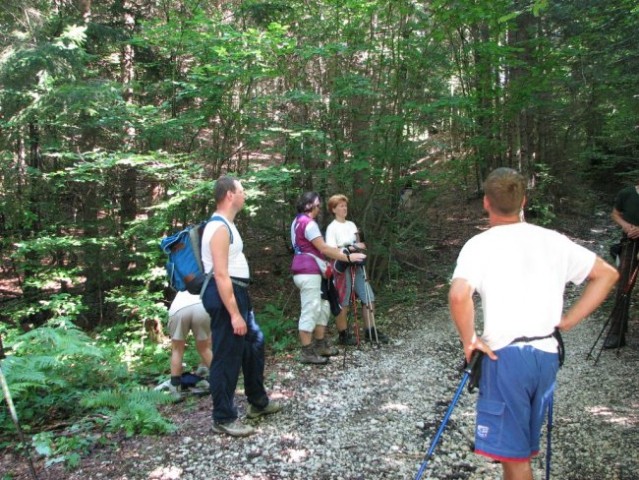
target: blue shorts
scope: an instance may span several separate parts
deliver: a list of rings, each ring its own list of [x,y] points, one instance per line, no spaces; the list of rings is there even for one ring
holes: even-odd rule
[[[527,461],[539,452],[541,428],[545,420],[548,406],[554,391],[558,367],[558,354],[545,352],[527,345],[512,345],[496,351],[499,360],[493,361],[487,355],[482,358],[482,369],[477,406],[475,441],[475,452],[500,461]]]

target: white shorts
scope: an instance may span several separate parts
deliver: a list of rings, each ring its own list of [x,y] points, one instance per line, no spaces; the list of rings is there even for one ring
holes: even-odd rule
[[[208,314],[201,303],[197,303],[192,305],[182,308],[169,317],[168,328],[171,340],[185,341],[190,330],[192,332],[197,341],[204,341],[211,337],[210,318]]]
[[[313,332],[316,326],[326,326],[330,318],[330,305],[328,301],[321,298],[321,285],[322,277],[318,274],[299,274],[293,276],[294,282],[297,287],[300,291],[301,311],[298,324],[298,330],[305,332]]]

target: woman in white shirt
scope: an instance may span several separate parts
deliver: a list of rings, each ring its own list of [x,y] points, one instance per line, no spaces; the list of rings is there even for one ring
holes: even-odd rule
[[[341,312],[336,318],[336,324],[339,334],[339,343],[345,345],[351,345],[355,343],[347,331],[347,315],[348,307],[351,302],[353,273],[354,277],[355,293],[364,306],[362,315],[364,320],[366,341],[377,341],[388,344],[388,338],[378,330],[376,331],[372,317],[374,313],[374,301],[375,297],[371,287],[367,280],[363,264],[345,264],[345,268],[339,268],[341,264],[336,265],[334,276],[334,281],[340,296],[340,304],[344,307]],[[352,221],[346,220],[348,212],[348,198],[342,194],[332,195],[328,201],[328,210],[336,217],[326,229],[326,244],[335,247],[352,251],[366,250],[366,245],[361,241],[357,227]]]

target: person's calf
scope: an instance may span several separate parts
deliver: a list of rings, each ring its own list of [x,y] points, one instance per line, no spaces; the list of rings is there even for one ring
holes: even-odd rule
[[[519,462],[502,462],[503,480],[534,480],[533,475],[532,469],[530,461],[521,461]]]

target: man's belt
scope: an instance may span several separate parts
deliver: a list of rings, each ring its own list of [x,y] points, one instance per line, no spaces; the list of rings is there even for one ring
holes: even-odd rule
[[[251,280],[250,279],[246,279],[234,277],[231,277],[231,282],[236,285],[244,288],[248,288],[251,282]]]
[[[563,340],[559,329],[555,328],[553,332],[549,334],[544,336],[526,337],[524,336],[515,338],[510,344],[511,345],[517,343],[528,343],[533,341],[545,339],[553,337],[557,340],[558,346],[559,362],[559,366],[562,367],[564,362],[565,356],[565,350]]]

